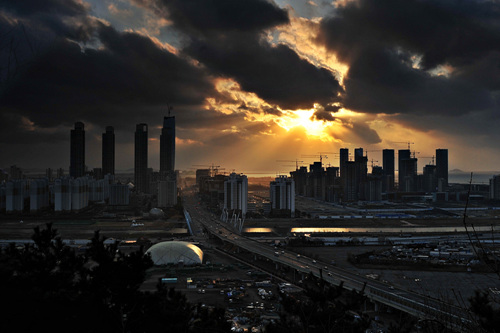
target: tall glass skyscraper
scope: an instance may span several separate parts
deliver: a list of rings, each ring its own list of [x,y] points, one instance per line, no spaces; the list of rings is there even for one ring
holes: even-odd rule
[[[115,174],[115,140],[114,129],[111,125],[106,127],[106,132],[102,134],[102,167],[103,175],[111,174]]]
[[[383,149],[383,174],[384,178],[383,185],[383,192],[390,191],[394,191],[395,171],[395,153],[394,149]]]
[[[407,192],[405,184],[405,178],[409,176],[411,172],[408,169],[410,163],[408,162],[411,158],[411,151],[408,149],[401,149],[403,150],[398,150],[398,181],[399,191],[402,192]]]
[[[83,176],[85,172],[85,135],[84,124],[81,122],[75,122],[75,128],[71,130],[70,145],[70,176],[75,178]]]
[[[143,123],[136,125],[135,140],[134,177],[135,187],[136,191],[148,193],[148,179],[147,175],[148,161],[148,125]]]
[[[175,136],[176,138],[175,129],[175,116],[169,116],[164,118],[162,131],[160,137],[160,174],[163,175],[169,171],[175,171]]]
[[[448,149],[436,149],[436,175],[438,180],[443,179],[445,183],[444,182],[445,187],[448,183]]]

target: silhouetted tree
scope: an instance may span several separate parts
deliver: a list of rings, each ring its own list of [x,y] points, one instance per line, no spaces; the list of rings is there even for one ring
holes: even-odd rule
[[[365,299],[363,295],[354,291],[347,291],[341,286],[336,287],[326,284],[323,280],[312,277],[314,283],[310,283],[304,288],[308,299],[301,299],[297,298],[292,295],[282,294],[281,299],[282,310],[279,323],[270,323],[266,328],[266,332],[276,333],[293,332],[306,332],[311,333],[322,332],[365,332],[371,323],[367,317],[361,316],[358,318],[353,316],[354,312],[359,310]]]
[[[33,236],[34,244],[28,244],[23,247],[17,247],[13,244],[0,251],[0,295],[5,306],[0,323],[0,332],[32,332],[36,331],[65,332],[155,332],[163,331],[174,332],[202,332],[204,327],[210,327],[222,332],[230,330],[228,324],[224,319],[223,310],[198,311],[196,307],[188,303],[184,295],[172,289],[168,290],[159,285],[156,292],[141,292],[139,288],[145,279],[147,269],[153,265],[151,259],[140,251],[125,255],[118,251],[117,244],[106,245],[99,232],[95,232],[89,248],[84,255],[77,255],[74,250],[64,244],[50,224],[44,229],[35,228]]]

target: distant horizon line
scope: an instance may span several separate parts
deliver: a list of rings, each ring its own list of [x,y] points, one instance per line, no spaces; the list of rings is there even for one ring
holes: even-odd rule
[[[233,172],[240,174],[260,175],[264,175],[275,176],[284,173],[280,171],[259,170],[247,171],[248,172],[240,171],[234,169],[234,171],[227,171],[219,172],[220,175],[225,173],[229,174]],[[455,168],[455,169],[448,170],[448,174],[467,174],[471,173],[490,174],[500,174],[500,170],[488,170],[466,171],[459,169]],[[16,166],[20,168],[25,172],[36,173],[34,172],[43,173],[49,168],[24,168],[15,164],[12,166]],[[134,172],[134,168],[130,168],[126,169],[117,169],[114,173],[125,173]],[[176,169],[176,171],[189,172],[195,173],[195,170],[191,170],[187,169]],[[8,171],[10,167],[0,168],[0,170]],[[64,172],[69,172],[69,168],[62,168]],[[53,172],[61,168],[52,168]],[[210,169],[208,168],[198,168],[197,170]],[[90,168],[87,170],[91,171],[95,168]],[[288,173],[295,170],[285,171]],[[154,172],[158,172],[160,170],[153,170]],[[394,171],[397,173],[397,170]]]

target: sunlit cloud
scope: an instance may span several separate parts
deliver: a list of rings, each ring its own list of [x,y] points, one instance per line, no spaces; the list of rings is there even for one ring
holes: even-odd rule
[[[278,27],[278,35],[277,42],[286,44],[295,51],[303,58],[307,60],[316,66],[329,69],[337,78],[342,84],[342,80],[348,69],[347,65],[340,62],[334,54],[326,49],[324,45],[318,44],[315,40],[318,34],[320,18],[310,19],[295,16],[293,10],[290,11],[290,24]]]
[[[133,11],[130,9],[120,8],[114,3],[112,3],[107,6],[108,10],[111,14],[121,18],[124,19],[130,18],[133,14]]]
[[[204,144],[203,142],[195,140],[189,139],[184,139],[177,137],[176,136],[175,141],[177,146],[190,146],[194,145],[199,146],[203,146]]]

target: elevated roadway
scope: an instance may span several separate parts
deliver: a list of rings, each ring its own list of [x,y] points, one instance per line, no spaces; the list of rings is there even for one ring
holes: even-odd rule
[[[347,289],[362,292],[376,304],[382,304],[405,312],[422,319],[429,319],[447,323],[451,327],[459,331],[469,331],[465,328],[470,324],[469,317],[464,309],[424,295],[396,288],[386,283],[375,280],[332,265],[330,263],[320,262],[307,257],[284,251],[278,251],[272,246],[238,234],[232,227],[217,220],[216,216],[202,208],[196,201],[193,196],[188,196],[184,198],[185,209],[190,212],[192,224],[200,223],[203,229],[223,241],[234,245],[258,256],[270,259],[278,265],[286,265],[300,273],[307,274],[311,273],[317,277],[321,277],[327,282],[333,285],[342,285]]]

